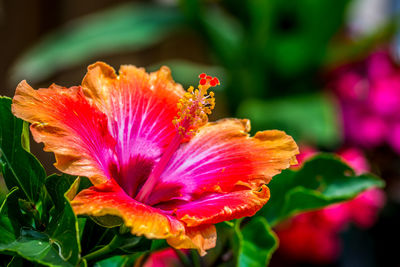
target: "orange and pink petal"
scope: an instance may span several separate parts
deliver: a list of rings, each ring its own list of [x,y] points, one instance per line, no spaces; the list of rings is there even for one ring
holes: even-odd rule
[[[17,87],[15,96],[13,100],[12,110],[14,115],[31,123],[31,131],[35,141],[45,143],[45,150],[54,152],[56,157],[56,167],[63,172],[73,175],[89,176],[95,184],[107,181],[108,174],[108,162],[113,156],[113,147],[115,143],[112,137],[107,130],[107,117],[85,97],[81,87],[76,87],[66,88],[54,85],[44,89],[35,90],[23,80]]]
[[[178,219],[184,222],[189,226],[195,226],[205,224],[214,224],[239,218],[253,216],[265,204],[266,204],[270,197],[268,186],[264,185],[258,190],[241,190],[223,194],[217,193],[209,194],[190,202],[181,205],[177,204],[174,210],[174,213]]]
[[[171,237],[181,236],[185,231],[184,224],[175,218],[165,214],[159,209],[151,207],[142,203],[138,202],[127,195],[117,184],[111,182],[105,184],[94,186],[88,189],[81,191],[71,202],[74,212],[78,215],[85,215],[99,217],[109,215],[113,215],[122,218],[125,225],[130,228],[131,233],[140,236],[144,235],[148,238],[152,238],[163,239]]]
[[[206,250],[210,249],[215,247],[216,243],[217,236],[216,229],[214,225],[201,225],[196,227],[186,227],[185,235],[181,235],[176,237],[168,238],[167,240],[168,244],[175,248],[180,249],[197,249],[200,255],[203,256],[206,254]]]
[[[132,234],[149,238],[162,239],[166,239],[169,244],[177,249],[184,248],[190,248],[197,249],[201,255],[205,255],[206,251],[215,246],[216,240],[216,230],[214,225],[203,225],[196,227],[188,227],[181,221],[175,217],[160,209],[151,207],[135,200],[130,197],[115,183],[110,182],[86,189],[80,192],[71,202],[75,214],[104,218],[107,216],[117,216],[121,218],[125,226],[127,226]]]
[[[162,174],[157,185],[147,201],[152,205],[158,204],[173,199],[185,201],[194,201],[205,194],[218,193],[222,194],[244,189],[253,190],[259,190],[262,185],[269,183],[272,177],[296,162],[295,156],[298,152],[297,146],[291,137],[278,130],[259,132],[253,137],[249,137],[250,124],[248,120],[226,119],[214,123],[210,123],[200,128],[197,134],[187,143],[181,145],[170,161],[166,169]]]
[[[159,71],[148,74],[143,69],[132,66],[121,66],[119,77],[113,68],[104,63],[98,62],[88,67],[88,71],[82,83],[82,87],[65,88],[54,85],[45,89],[35,90],[23,81],[18,87],[13,102],[13,111],[16,116],[32,123],[31,129],[36,141],[44,143],[46,151],[54,151],[57,161],[56,166],[59,170],[74,175],[88,176],[95,184],[104,182],[110,179],[115,179],[130,196],[135,196],[138,187],[149,174],[165,148],[177,132],[172,122],[177,112],[177,103],[184,92],[181,86],[173,82],[168,67],[162,67]]]

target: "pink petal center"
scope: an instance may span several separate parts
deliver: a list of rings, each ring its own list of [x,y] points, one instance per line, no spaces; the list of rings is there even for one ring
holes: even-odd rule
[[[127,164],[122,165],[122,168],[118,168],[115,162],[110,162],[109,168],[111,175],[126,193],[133,198],[135,197],[139,189],[144,182],[149,176],[153,168],[155,162],[153,160],[141,155],[135,157],[130,159]]]
[[[142,203],[146,203],[149,197],[163,172],[166,168],[172,157],[182,143],[186,142],[192,138],[200,127],[206,124],[208,120],[208,115],[214,107],[215,103],[213,91],[208,94],[207,90],[211,87],[218,85],[219,83],[218,79],[207,75],[207,78],[202,78],[198,87],[195,91],[193,87],[190,87],[184,97],[179,101],[178,106],[180,110],[172,123],[176,126],[176,134],[171,143],[170,143],[157,164],[152,171],[149,177],[145,182],[135,199]]]

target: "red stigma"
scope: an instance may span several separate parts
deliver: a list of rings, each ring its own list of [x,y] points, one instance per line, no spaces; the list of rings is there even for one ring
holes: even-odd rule
[[[207,85],[207,84],[212,87],[214,87],[220,84],[219,79],[217,77],[213,77],[204,73],[203,73],[199,75],[200,80],[199,84],[202,85]]]

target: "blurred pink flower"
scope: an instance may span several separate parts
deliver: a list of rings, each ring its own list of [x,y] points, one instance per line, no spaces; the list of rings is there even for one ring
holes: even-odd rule
[[[339,232],[342,230],[351,222],[362,228],[367,228],[372,226],[376,220],[378,212],[383,206],[385,202],[385,196],[382,190],[374,188],[364,192],[352,200],[330,206],[320,210],[300,214],[278,226],[276,230],[280,240],[280,245],[279,250],[281,254],[285,254],[296,260],[321,264],[331,262],[337,258],[340,252],[340,245]],[[360,150],[353,148],[347,148],[336,153],[353,168],[358,175],[369,170],[368,163]],[[316,154],[317,150],[311,147],[304,146],[300,149],[301,153],[298,157],[299,165]]]
[[[344,126],[346,138],[355,145],[360,145],[366,147],[373,147],[388,143],[398,153],[400,153],[399,129],[396,133],[393,133],[395,127],[400,124],[400,67],[395,64],[390,57],[389,53],[384,51],[379,51],[372,54],[364,61],[344,66],[340,68],[333,73],[333,81],[332,85],[341,103]]]
[[[172,267],[172,266],[176,267],[183,266],[179,259],[179,258],[176,253],[172,248],[168,248],[162,250],[151,253],[150,255],[143,265],[143,267]]]
[[[339,156],[348,164],[353,168],[357,175],[364,173],[369,171],[369,165],[367,160],[359,149],[353,148],[349,148],[338,151],[337,154]]]
[[[392,126],[392,129],[390,133],[390,137],[389,140],[390,144],[393,148],[393,149],[399,153],[400,153],[400,121],[396,123]]]
[[[291,259],[303,262],[310,262],[319,264],[328,263],[334,260],[340,252],[340,243],[335,230],[331,228],[332,224],[325,222],[323,213],[316,211],[301,214],[278,226],[277,232],[280,242],[278,253],[290,257]]]

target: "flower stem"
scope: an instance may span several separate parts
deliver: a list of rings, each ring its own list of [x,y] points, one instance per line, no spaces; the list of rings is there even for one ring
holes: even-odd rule
[[[109,253],[112,252],[121,245],[121,239],[119,239],[118,235],[115,235],[113,239],[110,242],[110,243],[99,249],[95,251],[84,256],[83,258],[87,260],[88,261],[104,256]]]

